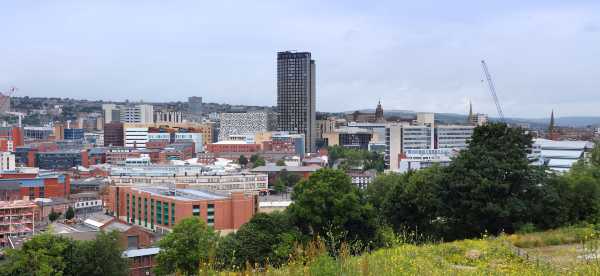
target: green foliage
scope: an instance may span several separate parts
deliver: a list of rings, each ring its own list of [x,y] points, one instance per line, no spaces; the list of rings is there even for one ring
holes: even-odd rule
[[[328,148],[328,154],[329,162],[330,166],[333,166],[337,160],[344,159],[344,160],[340,165],[340,169],[347,170],[357,168],[361,168],[364,170],[376,169],[379,172],[383,172],[385,168],[385,164],[384,157],[382,154],[376,152],[372,152],[365,150],[350,149],[339,146],[332,146]]]
[[[442,199],[445,204],[442,216],[448,219],[451,229],[447,236],[453,239],[467,237],[475,237],[487,231],[494,234],[504,231],[512,233],[521,225],[527,222],[531,192],[536,189],[537,182],[531,178],[534,174],[527,160],[527,150],[532,145],[531,137],[527,135],[519,128],[511,128],[504,124],[498,123],[493,123],[476,128],[468,148],[462,151],[451,163],[444,178],[445,182]]]
[[[274,188],[276,192],[280,194],[285,192],[287,189],[286,184],[283,180],[282,178],[277,178],[276,182],[275,180]]]
[[[441,187],[444,175],[440,167],[435,166],[433,167],[406,174],[390,174],[379,177],[369,186],[367,192],[369,200],[378,207],[382,216],[387,219],[396,231],[399,232],[408,230],[422,233],[426,235],[438,236],[441,234],[443,223],[437,219],[443,208],[444,203],[441,199]]]
[[[51,210],[50,215],[49,213],[48,217],[51,222],[53,222],[55,221],[59,218],[61,214],[60,212],[56,212],[53,210]]]
[[[343,233],[348,241],[359,240],[368,243],[374,240],[377,230],[374,209],[371,205],[367,203],[364,197],[345,173],[339,170],[327,169],[320,169],[309,177],[307,181],[302,181],[294,187],[292,198],[293,202],[288,208],[296,225],[300,228],[302,232],[310,236],[318,236],[325,237],[330,232]]]
[[[280,159],[281,160],[277,160],[276,165],[279,166],[284,166],[286,165],[284,160]]]
[[[50,233],[44,233],[36,235],[30,240],[25,242],[22,248],[17,250],[8,250],[5,263],[0,267],[0,275],[122,275],[128,275],[128,269],[127,260],[121,257],[122,250],[118,245],[118,232],[108,233],[100,232],[94,241],[77,241],[61,236]]]
[[[75,249],[76,244],[73,240],[60,236],[55,235],[48,233],[43,233],[33,237],[32,239],[24,243],[22,249],[18,250],[8,250],[7,255],[7,263],[1,266],[0,271],[0,275],[74,275],[70,273],[65,273],[67,269],[74,266],[69,257]]]
[[[185,275],[197,275],[200,266],[209,264],[214,256],[218,239],[218,236],[212,228],[208,227],[204,221],[196,217],[193,217],[184,219],[175,225],[170,233],[163,237],[159,242],[160,252],[156,257],[157,265],[155,272],[159,275],[168,275],[174,273],[181,273]]]
[[[377,210],[383,223],[391,225],[397,233],[408,230],[436,239],[440,238],[448,240],[477,237],[485,233],[498,234],[502,232],[513,233],[520,229],[549,229],[584,221],[592,223],[597,222],[600,217],[600,168],[592,162],[579,162],[568,173],[557,175],[549,172],[544,168],[529,165],[527,158],[527,151],[531,144],[531,138],[518,128],[510,128],[503,124],[490,124],[476,128],[468,149],[461,151],[448,167],[444,168],[435,167],[399,175],[395,174],[379,175],[367,189],[367,199]]]
[[[218,256],[224,267],[232,268],[237,267],[242,267],[248,262],[252,267],[256,266],[262,266],[268,263],[276,266],[286,263],[290,255],[293,251],[297,242],[301,242],[301,235],[297,228],[292,224],[288,214],[285,212],[275,212],[270,214],[258,213],[247,223],[242,226],[237,232],[226,236],[219,245]]]
[[[113,275],[128,275],[128,263],[126,259],[122,257],[122,252],[124,249],[119,244],[119,233],[115,231],[108,233],[102,231],[97,234],[96,239],[90,241],[80,242],[78,249],[72,258],[75,258],[77,265],[74,269],[77,275],[88,275],[92,276]]]
[[[74,218],[75,215],[74,210],[70,205],[65,214],[65,219],[69,220]]]
[[[240,155],[239,159],[238,160],[238,164],[240,164],[242,166],[246,166],[248,164],[248,160],[244,155]]]
[[[262,156],[255,154],[250,157],[250,162],[252,163],[252,167],[255,168],[261,166],[265,166],[266,164],[266,162]]]
[[[278,179],[281,179],[285,185],[285,186],[290,187],[292,187],[296,185],[301,179],[301,178],[298,174],[289,172],[285,169],[284,169],[280,171],[278,175]]]

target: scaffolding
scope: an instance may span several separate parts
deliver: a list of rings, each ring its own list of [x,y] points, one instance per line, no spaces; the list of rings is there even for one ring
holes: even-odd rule
[[[11,247],[9,237],[22,237],[28,235],[33,234],[35,229],[35,212],[37,205],[31,201],[25,200],[18,200],[14,201],[0,201],[0,247]]]

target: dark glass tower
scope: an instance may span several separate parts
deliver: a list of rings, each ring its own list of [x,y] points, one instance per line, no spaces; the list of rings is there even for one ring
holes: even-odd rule
[[[278,130],[305,135],[306,152],[312,152],[315,150],[316,128],[316,108],[315,61],[311,59],[311,52],[287,52],[279,52],[277,56],[277,96],[278,118]]]

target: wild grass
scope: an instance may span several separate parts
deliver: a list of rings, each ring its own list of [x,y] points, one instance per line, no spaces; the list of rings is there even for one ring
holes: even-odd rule
[[[518,234],[514,234],[507,237],[510,242],[516,246],[522,248],[529,248],[560,245],[567,244],[580,243],[589,240],[595,236],[596,232],[593,226],[572,226],[541,232]]]

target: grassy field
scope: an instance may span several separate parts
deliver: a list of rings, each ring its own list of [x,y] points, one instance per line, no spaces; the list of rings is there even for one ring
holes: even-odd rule
[[[384,249],[354,257],[342,253],[337,259],[326,255],[323,246],[304,250],[301,258],[294,258],[285,266],[278,269],[270,268],[253,273],[251,268],[244,272],[216,272],[206,271],[200,275],[279,275],[283,276],[310,275],[475,275],[600,275],[600,261],[594,257],[600,252],[599,236],[592,226],[570,227],[549,231],[461,241],[446,243],[433,243],[422,245],[403,244],[392,248]]]
[[[420,245],[402,245],[388,249],[383,249],[357,257],[342,257],[335,259],[325,254],[320,254],[313,258],[295,261],[280,269],[268,269],[259,273],[244,272],[232,273],[221,272],[220,275],[283,275],[287,276],[300,275],[457,275],[600,275],[600,264],[595,262],[585,263],[557,268],[553,265],[545,262],[539,262],[534,259],[526,260],[516,255],[506,237],[475,240],[469,240],[447,243]]]

